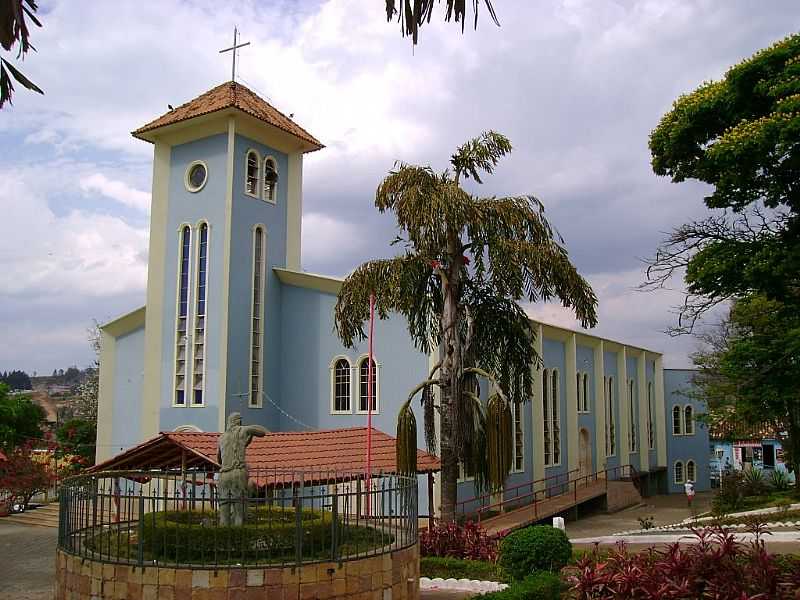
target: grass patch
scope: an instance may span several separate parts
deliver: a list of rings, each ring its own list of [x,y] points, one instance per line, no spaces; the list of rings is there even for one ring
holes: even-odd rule
[[[439,577],[445,579],[451,578],[458,579],[466,579],[510,583],[510,579],[499,564],[486,561],[469,560],[446,557],[420,557],[420,575],[431,579]]]

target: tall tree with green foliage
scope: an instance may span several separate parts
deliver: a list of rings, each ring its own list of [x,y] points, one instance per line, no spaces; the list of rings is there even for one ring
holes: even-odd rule
[[[678,99],[650,136],[653,171],[677,182],[693,179],[712,185],[711,193],[703,199],[713,212],[709,217],[679,227],[666,239],[650,262],[646,287],[663,287],[673,275],[685,273],[687,293],[675,333],[689,332],[708,309],[734,298],[756,292],[792,305],[800,300],[800,66],[800,35],[792,35],[732,67],[721,81],[705,83],[695,91]]]
[[[713,412],[732,408],[737,418],[750,423],[771,422],[776,432],[786,432],[784,447],[787,462],[797,475],[800,464],[800,356],[800,315],[795,308],[761,295],[751,295],[733,303],[729,316],[719,327],[704,350],[695,354],[692,359],[699,370],[693,381]],[[795,483],[800,493],[800,476],[795,476]]]
[[[45,419],[45,412],[41,407],[33,403],[26,395],[11,395],[7,385],[0,383],[0,448],[11,450],[29,440],[42,437],[41,426]]]
[[[394,213],[400,233],[395,241],[405,250],[394,258],[370,261],[357,268],[342,284],[335,310],[336,332],[348,348],[365,338],[364,323],[368,319],[370,294],[375,294],[377,315],[384,320],[393,312],[405,316],[413,343],[423,353],[437,353],[440,359],[427,378],[412,391],[398,418],[399,467],[412,471],[415,467],[416,446],[415,421],[410,402],[421,391],[428,449],[436,452],[435,416],[439,417],[439,446],[442,465],[442,519],[454,519],[459,460],[474,466],[477,481],[493,489],[502,484],[510,469],[510,402],[524,402],[532,396],[532,368],[541,361],[534,348],[535,331],[519,302],[557,299],[573,309],[584,327],[596,325],[596,295],[570,262],[564,243],[545,218],[543,204],[533,196],[481,197],[470,194],[461,185],[463,178],[482,183],[481,176],[492,173],[499,160],[512,150],[508,138],[490,131],[458,148],[451,158],[450,169],[438,174],[430,167],[400,163],[378,186],[375,202],[378,211]],[[485,408],[479,400],[476,387],[480,376],[493,382],[493,393]],[[437,405],[434,389],[441,391]]]

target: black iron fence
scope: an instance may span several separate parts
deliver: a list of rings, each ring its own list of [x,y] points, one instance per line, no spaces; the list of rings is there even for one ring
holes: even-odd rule
[[[249,489],[245,494],[221,496],[218,491],[218,473],[207,471],[153,471],[143,470],[95,473],[66,479],[60,489],[59,548],[68,553],[101,562],[215,568],[226,565],[278,566],[330,561],[345,561],[402,549],[418,542],[417,478],[377,473],[367,480],[361,472],[254,470],[248,471]],[[221,512],[243,515],[243,524],[226,524]]]

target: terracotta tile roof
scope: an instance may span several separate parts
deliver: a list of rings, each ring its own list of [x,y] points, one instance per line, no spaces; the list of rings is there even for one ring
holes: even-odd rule
[[[155,129],[228,108],[236,108],[260,120],[272,125],[313,145],[316,150],[324,146],[313,136],[289,118],[242,84],[234,82],[226,82],[215,87],[194,99],[170,111],[132,132],[133,137],[142,138],[143,134]]]
[[[260,470],[361,472],[365,469],[365,455],[366,427],[302,432],[277,432],[254,438],[246,451],[246,460],[250,470]],[[93,467],[91,471],[109,470],[180,467],[183,450],[188,451],[187,466],[217,467],[217,444],[220,433],[163,432],[157,436]],[[379,430],[372,428],[372,470],[390,473],[396,470],[395,438]],[[439,471],[440,466],[439,458],[418,449],[418,471],[422,473]]]
[[[785,435],[786,428],[782,424],[769,421],[764,421],[755,423],[743,421],[733,410],[722,410],[712,411],[709,415],[709,435],[711,439],[732,441],[734,442],[769,439],[782,439]]]

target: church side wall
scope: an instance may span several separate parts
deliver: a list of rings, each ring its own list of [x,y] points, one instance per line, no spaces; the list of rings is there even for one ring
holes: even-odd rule
[[[344,347],[335,334],[333,312],[336,300],[335,295],[285,284],[282,288],[283,304],[281,370],[283,374],[280,396],[281,407],[290,415],[310,427],[322,429],[346,428],[367,425],[367,415],[358,411],[358,361],[368,350],[366,340],[350,350]],[[390,434],[395,435],[397,413],[412,387],[426,378],[429,357],[415,349],[407,333],[405,319],[395,316],[385,321],[377,320],[375,324],[374,343],[374,355],[378,371],[377,378],[378,411],[372,417],[373,427]],[[351,362],[351,394],[352,412],[348,414],[331,414],[331,364],[334,357],[346,356]],[[425,448],[422,412],[417,398],[414,404],[418,425],[417,447]],[[419,477],[420,499],[419,512],[426,515],[428,510],[426,477]],[[280,429],[286,431],[302,429],[302,425],[281,414]]]
[[[599,405],[595,396],[594,353],[592,348],[578,344],[576,350],[576,367],[579,372],[584,373],[588,375],[587,395],[589,412],[580,412],[578,415],[578,429],[585,429],[589,434],[589,448],[592,458],[592,472],[597,471],[599,466],[603,461],[601,456],[599,461],[595,449],[597,448],[595,411],[602,409],[602,401]]]
[[[617,352],[605,351],[603,357],[604,373],[604,377],[613,377],[614,379],[612,407],[614,419],[613,419],[615,434],[615,453],[611,456],[605,456],[601,457],[600,466],[603,468],[612,468],[620,465],[620,457],[625,450],[622,445],[624,438],[621,434],[621,418],[619,407],[619,398],[617,380],[618,365],[617,356]],[[599,400],[600,408],[605,411],[605,396]],[[605,437],[605,430],[603,434]]]
[[[672,408],[679,405],[682,409],[687,405],[693,406],[695,416],[705,413],[707,409],[703,403],[691,397],[689,393],[693,386],[692,382],[693,370],[664,369],[664,378],[666,422],[667,428],[666,433],[667,455],[668,459],[667,470],[668,489],[670,493],[684,493],[683,484],[675,484],[675,465],[677,461],[682,461],[685,467],[687,460],[694,460],[696,467],[695,491],[705,491],[710,489],[709,462],[709,438],[707,425],[699,421],[695,420],[694,435],[674,435],[672,427]]]
[[[102,451],[107,458],[141,442],[141,403],[143,387],[144,351],[145,329],[143,327],[127,334],[117,337],[115,341],[115,352],[113,386],[113,411],[111,417],[111,447]]]
[[[181,425],[192,424],[205,431],[217,431],[219,419],[220,378],[221,354],[225,347],[220,339],[222,318],[219,309],[222,304],[223,245],[225,224],[225,201],[227,136],[220,134],[176,146],[171,149],[171,164],[169,180],[169,205],[166,230],[164,298],[165,316],[162,337],[163,349],[159,430],[171,430]],[[198,224],[204,220],[209,225],[205,377],[204,406],[191,406],[191,399],[187,396],[187,405],[182,407],[173,406],[174,394],[175,346],[175,321],[178,278],[179,232],[183,223],[192,226],[192,267],[190,273],[191,290],[190,301],[195,304],[195,257]],[[184,184],[186,169],[194,160],[204,160],[208,172],[206,184],[200,191],[193,193],[187,191]]]
[[[231,221],[230,280],[226,406],[225,413],[240,412],[245,423],[258,423],[273,431],[279,429],[278,413],[268,400],[279,402],[282,373],[279,365],[282,351],[281,329],[282,315],[281,286],[273,271],[273,267],[284,267],[286,263],[286,248],[288,160],[285,154],[237,134],[235,140],[233,183],[233,212]],[[253,231],[256,225],[263,225],[266,233],[266,253],[264,315],[264,345],[261,375],[265,393],[269,398],[261,398],[261,408],[249,408],[253,259]],[[245,193],[246,156],[249,149],[257,150],[262,162],[267,155],[275,160],[279,176],[275,205]]]

